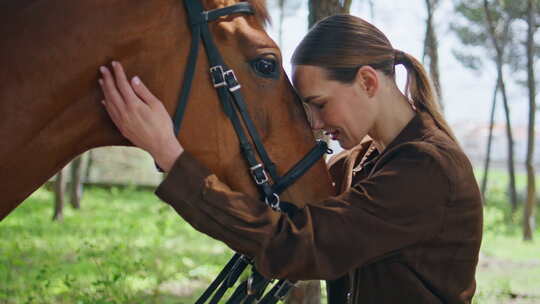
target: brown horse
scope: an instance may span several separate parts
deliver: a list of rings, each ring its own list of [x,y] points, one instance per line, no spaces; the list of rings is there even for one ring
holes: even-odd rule
[[[99,102],[102,98],[97,82],[99,66],[107,64],[113,59],[121,61],[129,73],[137,73],[164,103],[171,115],[175,109],[190,45],[191,34],[186,21],[186,13],[181,0],[147,1],[143,0],[71,1],[0,0],[0,7],[0,127],[0,220],[6,216],[28,196],[74,157],[91,148],[110,145],[130,145],[116,129]],[[313,147],[313,138],[300,102],[282,70],[279,79],[262,78],[253,71],[249,61],[261,56],[272,56],[281,61],[279,49],[264,31],[264,24],[267,17],[264,2],[251,0],[258,13],[254,15],[233,15],[211,24],[211,31],[226,63],[234,69],[243,86],[243,90],[249,109],[271,157],[278,167],[278,173],[282,174]],[[201,48],[193,86],[179,138],[184,147],[234,189],[257,195],[240,152],[238,142],[232,127],[223,112],[209,78],[207,61]],[[282,195],[283,199],[303,205],[330,195],[332,191],[325,164],[321,161]],[[204,0],[206,10],[227,6],[240,1],[234,0]]]

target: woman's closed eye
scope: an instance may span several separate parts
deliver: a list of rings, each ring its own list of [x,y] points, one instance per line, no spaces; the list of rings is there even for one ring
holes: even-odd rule
[[[316,108],[320,110],[324,109],[324,108],[326,104],[326,102],[322,101],[313,102],[312,100],[311,104]]]

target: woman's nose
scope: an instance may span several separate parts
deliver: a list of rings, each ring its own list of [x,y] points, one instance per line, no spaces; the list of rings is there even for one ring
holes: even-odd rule
[[[317,131],[323,129],[324,125],[324,121],[321,118],[321,116],[318,110],[314,109],[312,108],[314,107],[310,107],[309,115],[310,117],[309,121],[310,121],[311,128],[315,131]]]

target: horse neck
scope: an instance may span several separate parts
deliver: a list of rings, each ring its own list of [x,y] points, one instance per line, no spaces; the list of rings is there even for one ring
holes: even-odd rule
[[[4,217],[30,194],[78,154],[94,147],[110,145],[123,145],[128,144],[115,129],[101,105],[102,94],[97,84],[99,66],[108,63],[113,59],[121,61],[128,71],[136,71],[156,93],[170,100],[174,100],[179,88],[182,67],[185,63],[182,54],[187,54],[188,45],[184,37],[189,37],[183,5],[180,1],[101,1],[70,1],[62,3],[62,9],[57,8],[54,1],[11,1],[0,14],[3,20],[0,34],[3,38],[0,42],[0,105],[0,136],[3,141],[0,147],[0,193],[4,194],[0,205],[0,219]]]

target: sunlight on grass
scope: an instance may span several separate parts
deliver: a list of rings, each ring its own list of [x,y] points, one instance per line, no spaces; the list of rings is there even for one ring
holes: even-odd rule
[[[80,212],[66,207],[64,222],[51,222],[53,195],[44,189],[38,190],[22,205],[0,224],[0,283],[0,303],[96,303],[103,301],[110,303],[143,303],[150,294],[149,303],[161,297],[161,285],[167,282],[203,282],[199,284],[192,284],[192,290],[185,290],[181,293],[188,299],[200,293],[200,289],[210,282],[232,253],[226,246],[195,231],[180,218],[172,209],[157,199],[151,192],[114,189],[90,189],[86,191]]]
[[[53,194],[41,188],[0,224],[0,304],[36,303],[165,303],[193,303],[232,255],[227,246],[196,231],[183,221],[172,208],[158,200],[152,192],[113,188],[108,190],[96,188],[86,189],[81,210],[75,211],[66,206],[63,222],[51,222]],[[522,243],[520,236],[519,218],[510,216],[504,191],[492,185],[485,211],[485,230],[481,258],[477,273],[478,289],[474,303],[540,303],[540,244],[540,231],[536,232],[537,243]]]

